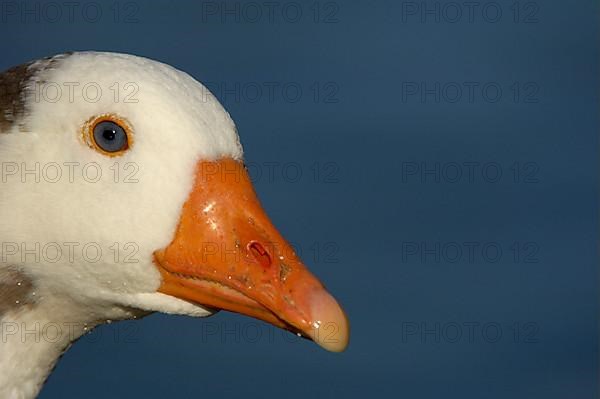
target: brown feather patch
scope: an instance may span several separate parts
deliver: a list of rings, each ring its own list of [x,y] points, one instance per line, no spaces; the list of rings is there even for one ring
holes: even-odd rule
[[[33,64],[28,63],[11,68],[0,75],[0,132],[9,130],[23,116],[25,107],[25,95],[24,91],[26,84],[35,73],[34,69],[29,67]]]
[[[23,306],[30,306],[33,302],[32,294],[34,290],[34,285],[28,276],[17,270],[13,269],[10,269],[0,272],[0,319],[6,314]]]
[[[58,67],[58,63],[73,53],[66,53],[50,57],[16,66],[0,73],[0,133],[9,131],[13,126],[17,125],[26,113],[27,103],[26,105],[28,83],[34,79],[40,72]]]

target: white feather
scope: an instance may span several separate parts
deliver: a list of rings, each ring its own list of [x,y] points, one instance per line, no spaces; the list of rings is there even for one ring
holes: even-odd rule
[[[27,99],[27,116],[12,133],[0,135],[0,163],[34,170],[37,163],[41,170],[25,176],[15,175],[4,176],[0,192],[0,242],[5,246],[20,246],[16,254],[3,253],[0,267],[17,266],[33,281],[37,296],[35,317],[55,322],[74,321],[95,325],[103,320],[132,317],[129,308],[201,316],[212,314],[209,310],[156,292],[160,284],[160,277],[152,258],[153,252],[169,244],[176,228],[182,206],[190,191],[197,161],[227,157],[242,159],[242,150],[234,124],[228,114],[206,88],[188,75],[164,64],[135,56],[107,53],[83,52],[43,63],[56,66],[40,73],[30,85]],[[123,157],[111,158],[92,150],[81,139],[81,127],[92,117],[111,112],[127,120],[133,129],[134,140],[131,148]],[[77,243],[72,258],[64,251],[60,260],[50,264],[42,252],[41,260],[21,250],[62,247],[66,252],[70,243]],[[32,348],[21,341],[20,345],[1,343],[0,370],[6,370],[15,356],[22,355]],[[102,179],[93,183],[83,178],[82,167],[97,164],[102,172]],[[41,176],[42,167],[60,165],[63,176],[54,183]],[[104,254],[98,262],[91,262],[82,251],[85,245],[99,246]],[[69,341],[56,343],[44,349],[45,356],[55,360]],[[95,91],[90,89],[87,101],[82,89],[86,84],[101,87],[102,94],[97,102],[89,101]],[[63,88],[62,96],[55,102],[47,101],[53,85]],[[18,311],[8,316],[14,320],[33,321],[35,316]],[[30,386],[20,394],[29,398],[37,392],[39,381],[34,379]],[[124,88],[127,83],[137,91],[132,99],[138,102],[126,102]],[[41,382],[54,362],[42,360],[43,367],[39,370]],[[124,177],[135,169],[134,183],[124,183]],[[71,182],[68,165],[77,165]],[[114,84],[119,85],[120,95],[115,102]],[[124,260],[136,249],[132,264]],[[5,395],[19,394],[8,390],[14,385],[6,386]],[[115,163],[121,174],[115,183]],[[115,260],[115,242],[121,252]],[[69,94],[68,87],[74,87],[72,99]],[[22,373],[21,378],[30,378],[30,374]],[[31,366],[20,362],[20,368]]]

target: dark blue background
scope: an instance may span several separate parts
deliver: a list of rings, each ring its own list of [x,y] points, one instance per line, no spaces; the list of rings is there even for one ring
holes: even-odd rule
[[[522,2],[504,1],[478,3],[471,18],[464,6],[462,18],[454,21],[456,9],[434,0],[424,3],[434,14],[411,14],[422,2],[276,2],[275,14],[253,21],[257,8],[266,13],[264,3],[228,3],[234,14],[211,14],[222,2],[121,2],[117,19],[110,4],[100,3],[102,18],[81,16],[86,2],[79,3],[72,21],[64,14],[60,21],[5,15],[0,25],[0,68],[65,51],[90,49],[131,53],[167,62],[210,84],[237,123],[248,162],[255,165],[256,187],[269,214],[287,238],[298,245],[309,266],[345,306],[352,324],[351,347],[343,354],[329,354],[311,343],[240,316],[222,313],[208,320],[153,315],[143,320],[106,325],[81,340],[64,356],[42,392],[41,398],[167,397],[362,397],[366,395],[425,398],[590,398],[598,396],[598,68],[598,1],[552,1]],[[275,84],[274,98],[251,91]],[[293,92],[283,93],[283,87],[303,89],[297,102]],[[434,170],[433,174],[411,174],[414,168]],[[475,162],[471,180],[465,162]],[[415,87],[435,90],[413,95]],[[466,252],[468,244],[476,247],[471,259]],[[457,164],[464,174],[454,182]],[[303,11],[299,21],[293,22],[296,9]],[[494,23],[496,9],[502,10],[502,17]],[[472,99],[466,85],[475,87]]]

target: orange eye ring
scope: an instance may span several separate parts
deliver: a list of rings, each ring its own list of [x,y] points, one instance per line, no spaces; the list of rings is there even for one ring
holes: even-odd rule
[[[111,157],[121,156],[128,150],[130,149],[133,143],[133,131],[129,122],[124,118],[114,114],[103,114],[90,118],[84,125],[82,131],[82,137],[84,142],[91,148],[103,155]],[[123,132],[125,136],[121,138],[122,143],[117,148],[109,150],[107,147],[98,142],[96,131],[101,124],[109,124],[118,128]]]

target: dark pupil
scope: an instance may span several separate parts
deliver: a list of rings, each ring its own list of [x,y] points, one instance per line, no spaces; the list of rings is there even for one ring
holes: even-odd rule
[[[114,140],[116,136],[116,132],[113,130],[106,129],[103,133],[103,138],[110,141]]]

